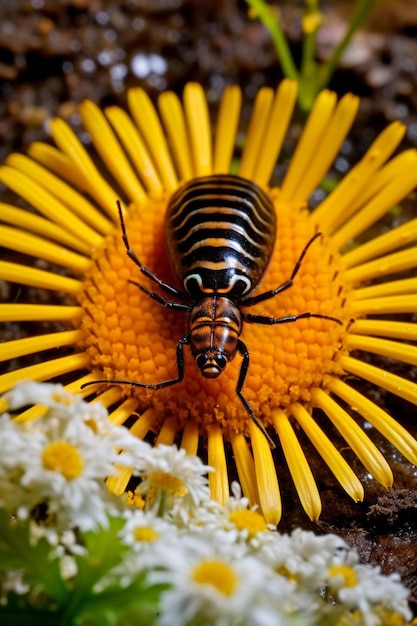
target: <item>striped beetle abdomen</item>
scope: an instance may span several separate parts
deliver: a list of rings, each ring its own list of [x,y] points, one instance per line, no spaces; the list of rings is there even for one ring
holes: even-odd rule
[[[175,274],[187,293],[194,299],[213,293],[224,294],[232,298],[239,298],[251,292],[261,279],[271,258],[276,235],[276,216],[274,206],[269,196],[256,184],[238,176],[218,174],[194,179],[186,183],[174,193],[167,209],[165,231],[168,252]]]

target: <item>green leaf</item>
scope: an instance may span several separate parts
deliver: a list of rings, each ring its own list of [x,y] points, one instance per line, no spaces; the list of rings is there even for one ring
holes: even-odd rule
[[[0,510],[0,571],[18,569],[24,571],[24,580],[34,589],[44,591],[46,597],[37,596],[42,602],[51,603],[52,611],[44,610],[44,605],[35,607],[31,604],[33,596],[9,594],[7,606],[0,607],[0,623],[10,626],[114,626],[140,623],[144,626],[153,626],[161,592],[166,586],[149,586],[146,581],[146,572],[139,573],[128,585],[121,586],[118,580],[100,592],[93,592],[94,585],[115,567],[121,564],[125,554],[130,548],[122,543],[118,535],[125,522],[124,518],[109,518],[109,526],[80,534],[80,542],[85,546],[87,554],[75,556],[78,571],[70,587],[61,577],[59,558],[52,559],[53,548],[42,538],[34,545],[30,544],[29,522],[11,522],[7,513]]]
[[[121,564],[125,554],[130,548],[124,544],[117,535],[125,523],[123,518],[116,517],[110,518],[108,527],[80,533],[80,542],[85,546],[87,553],[75,557],[77,572],[73,585],[73,589],[65,610],[66,624],[84,624],[97,623],[93,620],[99,619],[99,624],[115,624],[113,617],[116,615],[113,609],[114,600],[108,590],[106,600],[106,592],[94,593],[93,589],[96,583],[108,575],[112,569]],[[86,607],[93,607],[89,613],[86,623]],[[119,586],[116,581],[114,588],[119,591]]]
[[[126,522],[123,518],[109,517],[109,526],[106,528],[102,528],[92,531],[81,533],[81,539],[88,552],[87,556],[77,556],[76,561],[78,569],[77,582],[77,587],[84,587],[91,590],[95,583],[108,573],[112,569],[121,563],[129,547],[122,543],[117,535]]]
[[[108,625],[135,624],[139,623],[143,626],[152,626],[155,621],[161,593],[169,587],[165,585],[159,585],[149,586],[146,582],[146,573],[142,572],[128,585],[124,587],[116,585],[97,594],[88,597],[81,608],[79,620],[80,625],[85,626],[95,625],[99,626]]]
[[[30,539],[30,527],[29,522],[11,521],[8,513],[0,509],[0,571],[5,572],[16,569],[24,571],[24,579],[30,586],[44,589],[48,596],[60,604],[64,603],[68,597],[69,591],[67,584],[62,578],[59,558],[53,558],[53,547],[43,538],[39,539],[33,546]]]

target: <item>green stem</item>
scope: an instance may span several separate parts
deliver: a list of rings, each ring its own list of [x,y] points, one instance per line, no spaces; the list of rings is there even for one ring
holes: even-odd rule
[[[276,16],[270,7],[266,4],[264,0],[246,0],[247,4],[255,11],[257,16],[270,33],[276,52],[284,73],[287,78],[291,78],[295,80],[299,80],[299,74],[291,54],[290,48]]]
[[[161,492],[159,504],[158,509],[156,513],[156,517],[160,517],[161,518],[163,517],[166,510],[167,510],[168,496],[167,490],[161,490]]]
[[[315,72],[317,67],[315,57],[317,34],[317,29],[311,30],[304,33],[302,52],[301,69],[300,73],[302,78],[308,81],[312,77]],[[306,15],[311,15],[318,14],[319,12],[318,0],[307,0]]]
[[[330,59],[322,68],[321,79],[317,91],[318,91],[328,84],[348,45],[354,33],[359,29],[366,19],[376,1],[378,0],[357,0],[348,28],[343,38],[334,51]]]

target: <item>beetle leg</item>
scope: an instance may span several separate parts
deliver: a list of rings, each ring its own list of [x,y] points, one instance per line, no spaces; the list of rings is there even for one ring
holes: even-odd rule
[[[328,320],[333,321],[342,326],[342,321],[334,317],[325,315],[308,312],[303,313],[284,316],[277,318],[266,316],[254,314],[249,314],[243,313],[242,315],[244,322],[264,324],[267,325],[271,325],[287,323],[294,322],[300,319],[307,318],[316,318]]]
[[[318,232],[309,240],[302,251],[300,256],[294,268],[290,278],[276,288],[268,291],[248,298],[244,298],[240,301],[240,305],[245,306],[251,306],[260,302],[262,302],[275,296],[289,288],[293,285],[293,282],[301,266],[303,260],[311,245],[322,233]]]
[[[117,201],[120,223],[122,231],[122,236],[128,257],[139,267],[142,274],[158,285],[161,289],[170,294],[181,299],[187,299],[188,296],[174,287],[163,281],[159,278],[145,266],[141,262],[133,250],[130,246],[128,238],[120,201]]]
[[[177,303],[167,299],[159,293],[151,291],[143,285],[134,281],[130,280],[128,282],[136,286],[150,297],[166,308],[173,310],[182,311],[189,311],[193,308],[186,304],[181,303]]]
[[[185,369],[184,364],[184,345],[190,344],[190,333],[186,333],[178,342],[176,351],[177,377],[172,379],[167,380],[156,383],[146,383],[134,381],[114,379],[90,381],[81,385],[81,389],[94,384],[104,383],[113,384],[129,385],[132,387],[139,387],[149,389],[159,389],[174,385],[181,382],[184,378]]]
[[[264,435],[272,449],[276,448],[275,444],[263,426],[256,417],[253,410],[248,401],[242,394],[242,389],[248,370],[250,357],[249,352],[243,341],[239,339],[238,342],[237,348],[242,357],[242,361],[236,388],[236,392],[239,398],[250,417]]]

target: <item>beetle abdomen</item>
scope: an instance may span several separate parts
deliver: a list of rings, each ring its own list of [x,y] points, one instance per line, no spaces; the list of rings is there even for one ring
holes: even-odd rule
[[[166,217],[166,241],[171,264],[184,289],[195,299],[210,293],[219,293],[238,298],[254,289],[264,273],[271,257],[276,235],[276,218],[274,206],[270,198],[258,185],[239,176],[218,174],[194,179],[186,183],[174,193],[168,206]]]

